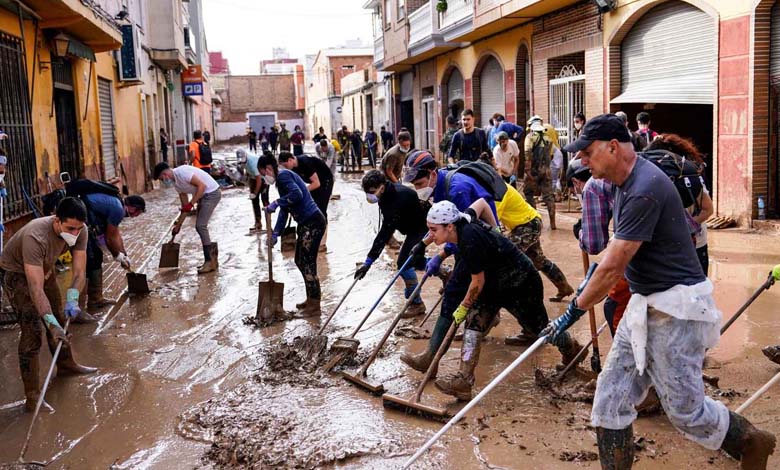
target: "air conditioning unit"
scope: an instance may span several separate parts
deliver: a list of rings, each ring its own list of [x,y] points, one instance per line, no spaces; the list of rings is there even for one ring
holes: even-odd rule
[[[124,43],[119,51],[119,81],[131,81],[136,82],[142,80],[141,74],[142,74],[140,55],[141,51],[141,47],[138,27],[134,24],[125,24],[120,26]]]

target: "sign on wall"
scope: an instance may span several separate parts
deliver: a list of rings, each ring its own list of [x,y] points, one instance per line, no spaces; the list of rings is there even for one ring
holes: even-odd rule
[[[182,78],[183,92],[184,96],[199,96],[203,95],[203,80],[202,65],[190,65],[182,74]]]

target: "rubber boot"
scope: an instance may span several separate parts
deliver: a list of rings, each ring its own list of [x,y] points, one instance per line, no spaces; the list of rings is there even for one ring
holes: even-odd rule
[[[431,336],[428,347],[422,354],[413,354],[406,352],[401,355],[401,360],[410,367],[418,371],[423,373],[427,371],[436,353],[443,342],[446,335],[452,323],[452,320],[439,315]],[[436,376],[436,370],[433,370],[432,377]]]
[[[203,274],[215,271],[218,267],[218,249],[216,243],[209,244],[211,245],[204,246],[204,253],[205,261],[203,265],[198,269],[197,274]]]
[[[418,294],[413,302],[400,317],[406,319],[412,318],[426,313],[426,308],[420,296]],[[405,298],[408,299],[418,286],[418,282],[416,277],[416,273],[414,273],[414,278],[404,279],[405,287]]]
[[[87,295],[88,297],[87,306],[89,310],[98,310],[115,304],[117,302],[113,299],[103,297],[103,273],[102,269],[89,271],[87,274]]]
[[[549,299],[551,301],[556,302],[560,302],[567,297],[574,293],[574,289],[568,282],[563,272],[551,261],[547,260],[541,270],[542,273],[556,286],[557,290],[556,296]]]
[[[301,317],[317,317],[321,316],[321,312],[320,299],[307,299],[306,306],[299,313]]]
[[[762,349],[762,353],[771,361],[777,364],[780,364],[780,346],[768,346]]]
[[[769,455],[773,454],[776,442],[776,437],[768,432],[757,429],[747,419],[740,415],[730,411],[729,414],[730,418],[728,430],[721,447],[729,456],[741,461],[741,470],[766,470],[767,462]]]
[[[73,374],[78,375],[82,375],[95,373],[98,369],[94,367],[85,366],[78,363],[74,359],[71,354],[64,358],[58,360],[57,365],[58,371],[64,371]]]
[[[311,299],[307,298],[306,299],[304,302],[296,304],[296,309],[299,310],[305,309]]]
[[[478,362],[481,348],[483,333],[476,331],[467,329],[464,334],[464,338],[463,345],[461,349],[461,357],[460,370],[453,374],[449,374],[435,381],[436,387],[444,393],[455,397],[459,400],[466,401],[471,399],[472,395],[472,388],[475,379],[474,375],[474,371]]]
[[[572,362],[577,355],[582,349],[582,345],[567,332],[563,332],[560,336],[558,340],[555,344],[562,355],[562,363],[556,368],[562,369]],[[586,350],[578,359],[574,367],[583,362],[589,353]]]
[[[263,229],[262,228],[262,218],[256,218],[255,221],[255,225],[250,227],[248,235],[254,235],[261,234]]]
[[[546,202],[545,200],[548,211],[551,230],[557,230],[556,221],[556,207],[554,198],[550,197]]]
[[[24,358],[20,357],[20,370],[26,398],[25,409],[28,412],[33,412],[40,396],[39,369],[39,358],[36,353],[36,356],[29,358]]]
[[[620,430],[612,430],[600,427],[596,428],[597,442],[599,450],[599,456],[602,470],[628,470],[632,468],[634,457],[634,453],[633,430],[630,424],[627,428]]]

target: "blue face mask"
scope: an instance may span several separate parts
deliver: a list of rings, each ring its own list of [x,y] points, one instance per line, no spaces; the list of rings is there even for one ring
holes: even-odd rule
[[[379,197],[374,194],[367,193],[366,196],[367,201],[371,204],[375,204],[379,202]]]
[[[162,182],[164,186],[164,187],[168,188],[173,187],[175,183],[174,180],[163,179]]]

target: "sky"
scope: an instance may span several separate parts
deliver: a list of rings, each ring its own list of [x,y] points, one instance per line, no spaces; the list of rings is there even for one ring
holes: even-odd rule
[[[228,58],[231,74],[259,74],[259,62],[264,59],[272,59],[272,47],[286,47],[291,57],[302,59],[306,54],[315,54],[319,49],[341,45],[347,40],[362,39],[366,45],[372,44],[372,23],[370,11],[362,8],[367,0],[202,0],[206,35],[209,52],[220,51]]]

